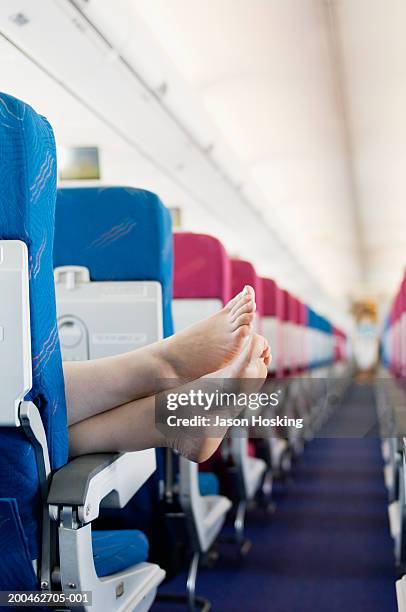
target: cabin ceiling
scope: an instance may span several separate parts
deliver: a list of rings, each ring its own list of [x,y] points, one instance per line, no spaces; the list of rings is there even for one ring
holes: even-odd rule
[[[270,223],[276,221],[291,246],[315,270],[325,286],[340,284],[343,292],[384,295],[392,293],[401,277],[406,259],[406,32],[406,3],[402,0],[211,0],[205,2],[185,0],[132,0],[133,10],[140,13],[180,72],[200,97],[205,107],[234,151],[247,167],[249,176],[266,196],[265,212]]]
[[[333,294],[350,292],[362,283],[362,266],[352,189],[348,174],[342,113],[336,95],[337,86],[329,40],[326,10],[322,2],[289,0],[257,0],[253,1],[217,0],[199,1],[133,0],[132,5],[143,17],[182,76],[194,90],[230,147],[244,165],[247,178],[265,195],[262,205],[267,221],[278,229],[298,255]]]

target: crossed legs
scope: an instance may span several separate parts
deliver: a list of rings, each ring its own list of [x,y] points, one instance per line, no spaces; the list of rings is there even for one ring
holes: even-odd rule
[[[175,387],[179,391],[186,391],[192,387],[191,381],[208,378],[227,379],[253,379],[259,388],[265,378],[270,357],[269,348],[264,338],[252,332],[255,309],[255,295],[251,287],[247,287],[218,313],[164,340],[132,352],[113,357],[83,362],[65,362],[64,369],[69,429],[69,447],[71,456],[89,453],[140,450],[147,448],[171,446],[194,461],[204,461],[213,453],[220,443],[225,431],[215,438],[192,438],[179,435],[169,438],[163,435],[155,426],[155,407],[158,394]]]

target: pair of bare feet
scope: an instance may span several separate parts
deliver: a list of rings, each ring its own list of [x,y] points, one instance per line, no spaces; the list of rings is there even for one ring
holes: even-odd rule
[[[175,376],[192,380],[197,379],[197,385],[207,383],[207,379],[212,379],[233,381],[228,386],[228,391],[232,389],[239,393],[259,391],[266,377],[271,357],[269,345],[264,337],[254,332],[253,328],[256,309],[255,293],[252,287],[246,286],[242,292],[236,296],[220,311],[207,319],[199,322],[176,334],[169,340],[165,356],[166,364],[170,365]],[[168,440],[170,446],[188,458],[199,462],[207,460],[217,449],[228,429],[224,427],[220,436],[218,429],[214,438],[212,430],[207,432],[207,437],[201,434],[192,436],[183,434]]]
[[[235,297],[218,313],[183,330],[169,338],[125,354],[83,362],[64,362],[64,369],[69,428],[69,450],[71,456],[99,452],[131,451],[160,446],[170,446],[193,461],[204,461],[215,451],[227,429],[215,436],[210,428],[197,437],[192,436],[192,432],[178,431],[170,437],[163,435],[155,426],[155,409],[162,392],[189,390],[214,381],[227,381],[228,388],[234,386],[236,391],[241,392],[248,384],[250,392],[258,391],[263,384],[271,356],[269,347],[265,339],[254,332],[254,320],[256,308],[254,290],[248,286]]]

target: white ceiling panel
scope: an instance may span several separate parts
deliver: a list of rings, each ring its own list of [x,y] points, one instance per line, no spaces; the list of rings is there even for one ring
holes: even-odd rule
[[[331,54],[328,21],[324,3],[319,0],[253,0],[249,2],[232,0],[173,0],[169,3],[164,0],[132,0],[133,9],[143,17],[182,76],[193,89],[233,152],[244,166],[248,179],[256,185],[264,197],[259,202],[268,224],[280,233],[305,266],[310,269],[329,293],[335,297],[346,296],[359,287],[362,281],[359,242],[350,181],[341,107],[337,98],[337,79]]]
[[[349,105],[349,127],[351,135],[353,159],[364,237],[368,290],[388,296],[393,294],[402,276],[406,260],[406,94],[406,3],[402,0],[337,0],[333,5],[343,52],[346,86]]]

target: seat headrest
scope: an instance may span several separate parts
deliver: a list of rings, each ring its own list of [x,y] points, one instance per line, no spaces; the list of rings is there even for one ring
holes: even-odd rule
[[[289,316],[289,321],[296,324],[299,322],[298,301],[292,294],[289,294],[288,308]]]
[[[282,316],[282,308],[281,310],[282,303],[280,297],[280,290],[274,280],[267,278],[261,278],[262,287],[263,303],[263,315],[266,316],[275,317],[280,319]]]
[[[295,317],[294,322],[298,325],[303,325],[304,323],[303,319],[304,317],[304,306],[300,300],[298,298],[294,297],[294,315]]]
[[[174,298],[204,299],[220,299],[225,305],[231,297],[231,265],[230,260],[223,246],[219,240],[209,235],[184,232],[186,233],[174,233]]]
[[[308,326],[313,329],[317,329],[318,327],[318,316],[316,312],[311,308],[309,306],[308,311]]]
[[[396,296],[394,306],[394,319],[395,321],[399,319],[402,313],[402,295],[401,291],[399,291]]]
[[[332,329],[330,322],[324,317],[314,311],[313,309],[309,308],[308,311],[308,325],[312,328],[330,334]]]
[[[287,290],[283,289],[281,298],[282,304],[282,320],[286,322],[290,322],[291,306],[291,296],[289,292]]]
[[[324,317],[322,319],[322,329],[325,333],[330,334],[332,333],[332,326],[328,319]]]
[[[263,313],[263,298],[262,283],[260,278],[257,274],[253,265],[248,261],[236,259],[231,259],[232,271],[232,295],[235,295],[241,291],[242,291],[245,285],[250,285],[254,288],[256,295],[257,312],[261,317]]]
[[[173,263],[173,246],[170,213],[155,194],[144,190],[124,187],[88,187],[58,189],[56,216],[54,257],[54,266],[78,265],[88,267],[92,281],[139,281],[154,280],[160,282],[162,287],[164,322],[164,333],[166,337],[173,332],[171,308]]]
[[[302,303],[301,304],[301,315],[300,317],[301,321],[300,321],[303,326],[307,326],[308,324],[308,308],[306,304]]]
[[[37,406],[41,414],[47,437],[52,468],[57,468],[66,462],[68,449],[65,397],[56,315],[52,259],[56,189],[56,154],[53,132],[47,120],[39,115],[29,105],[0,92],[0,240],[17,239],[26,242],[28,249],[33,385],[29,397]],[[33,559],[37,552],[37,516],[38,474],[33,448],[20,430],[15,431],[2,429],[0,433],[0,497],[16,498]]]

